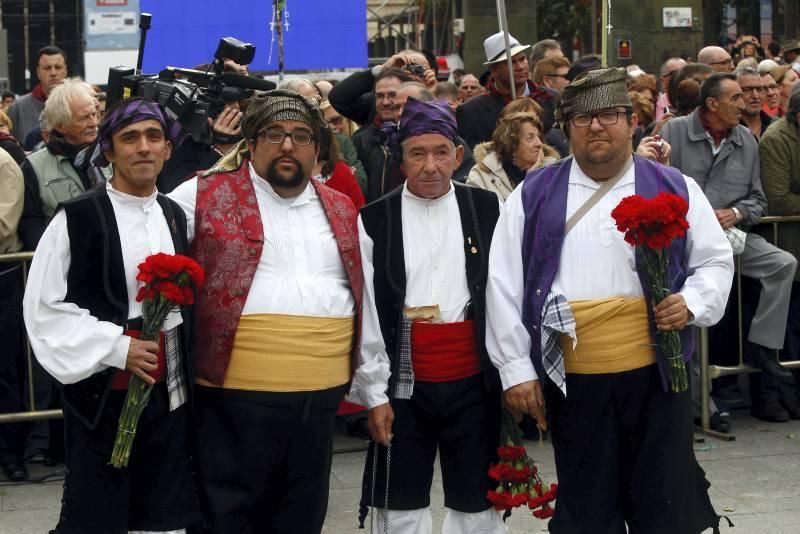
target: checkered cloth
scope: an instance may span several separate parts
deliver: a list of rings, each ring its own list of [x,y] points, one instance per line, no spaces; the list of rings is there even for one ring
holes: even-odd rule
[[[411,358],[411,330],[412,322],[403,314],[401,314],[401,331],[399,348],[397,357],[399,357],[398,368],[398,373],[395,379],[392,397],[396,399],[410,399],[413,393],[414,381],[414,373]]]
[[[549,377],[561,390],[566,397],[566,387],[563,351],[559,342],[559,338],[563,334],[569,335],[573,341],[573,350],[577,344],[576,331],[576,323],[569,304],[564,296],[550,292],[545,301],[542,313],[541,338],[541,350],[544,369]]]
[[[177,326],[165,332],[165,348],[167,371],[167,376],[166,380],[170,404],[170,411],[174,411],[186,402],[187,392],[181,358],[182,351],[181,350],[180,337]]]

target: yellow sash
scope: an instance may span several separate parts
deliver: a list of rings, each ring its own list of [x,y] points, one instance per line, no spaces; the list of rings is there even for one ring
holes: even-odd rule
[[[560,337],[560,343],[564,353],[565,369],[567,373],[589,374],[615,373],[636,369],[655,363],[656,357],[655,348],[650,334],[646,300],[642,298],[611,298],[600,300],[571,301],[570,305],[576,322],[576,330],[577,344],[574,351],[571,338],[563,333]]]
[[[347,383],[350,378],[350,359],[354,338],[354,318],[336,318],[270,314],[249,314],[240,318],[235,336],[230,360],[222,388],[272,392],[313,391],[334,387]],[[214,386],[201,378],[196,383],[206,386]]]

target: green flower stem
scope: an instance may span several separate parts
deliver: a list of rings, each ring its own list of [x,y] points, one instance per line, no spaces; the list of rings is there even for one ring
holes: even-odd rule
[[[654,305],[659,303],[670,295],[667,267],[669,259],[669,249],[655,251],[642,247],[637,247],[637,252],[640,256],[651,292]],[[665,332],[657,332],[657,339],[660,349],[666,360],[671,392],[678,393],[688,390],[688,379],[682,352],[680,336],[677,331],[667,331]]]
[[[111,458],[111,464],[117,468],[127,467],[129,461],[138,421],[149,400],[153,386],[145,382],[136,375],[132,374],[130,379],[127,393],[120,417],[114,447]],[[143,315],[144,323],[140,339],[147,341],[159,341],[160,332],[165,319],[172,307],[171,303],[159,294],[155,301],[145,300],[143,304]]]

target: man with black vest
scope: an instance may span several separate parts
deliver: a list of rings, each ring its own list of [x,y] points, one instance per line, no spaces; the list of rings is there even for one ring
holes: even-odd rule
[[[100,167],[113,163],[112,180],[60,205],[40,240],[31,269],[24,300],[24,318],[32,346],[39,362],[63,387],[66,451],[64,494],[56,534],[124,533],[129,531],[182,533],[200,519],[188,449],[188,401],[193,375],[193,361],[190,354],[189,315],[172,311],[163,324],[162,343],[138,340],[134,331],[141,331],[142,302],[136,302],[138,265],[153,253],[187,253],[186,220],[181,208],[155,190],[156,177],[171,154],[173,125],[159,105],[139,98],[122,101],[108,113],[100,129],[93,163]],[[155,387],[140,419],[128,469],[119,469],[108,465],[131,372]]]
[[[369,408],[369,429],[374,441],[367,457],[361,501],[363,514],[369,505],[377,509],[377,526],[390,524],[391,533],[431,533],[430,492],[437,449],[440,456],[447,514],[443,529],[444,533],[505,533],[502,519],[485,498],[491,484],[486,473],[498,447],[500,402],[497,373],[490,363],[484,345],[484,293],[488,264],[488,252],[500,206],[495,195],[453,182],[451,177],[461,161],[464,149],[455,142],[458,136],[454,114],[444,101],[421,102],[409,97],[400,120],[399,135],[406,183],[363,209],[358,224],[364,275],[364,308],[360,360],[350,391],[353,398]],[[387,350],[375,352],[366,348],[384,345]]]

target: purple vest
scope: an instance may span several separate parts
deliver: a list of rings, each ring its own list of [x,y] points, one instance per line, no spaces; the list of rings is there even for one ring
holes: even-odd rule
[[[525,276],[522,310],[522,320],[530,335],[532,344],[530,355],[538,376],[546,376],[543,366],[541,348],[541,334],[542,308],[559,268],[561,252],[564,239],[568,185],[572,158],[568,158],[557,163],[532,172],[526,178],[522,186],[522,200],[525,216],[522,250],[523,265]],[[655,163],[645,158],[634,156],[635,193],[649,199],[663,191],[675,194],[689,202],[687,185],[681,173],[676,169]],[[674,241],[671,249],[668,270],[671,291],[676,294],[683,286],[688,275],[686,264],[686,237]],[[688,327],[680,332],[684,361],[688,361],[694,350],[694,328]],[[661,351],[657,348],[657,359],[664,388],[668,387],[666,362]],[[642,270],[638,269],[644,295],[648,302],[652,299],[649,288],[642,278]],[[651,309],[648,305],[652,337],[656,332]]]

